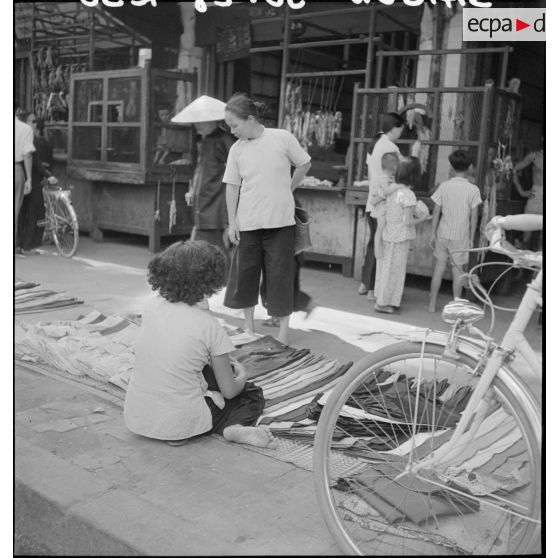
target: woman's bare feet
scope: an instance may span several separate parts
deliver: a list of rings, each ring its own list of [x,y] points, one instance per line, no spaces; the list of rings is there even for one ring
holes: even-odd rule
[[[242,443],[258,447],[263,447],[276,448],[278,444],[277,443],[269,429],[264,427],[253,427],[237,425],[227,426],[223,431],[223,435],[226,440],[237,443]]]
[[[357,291],[359,295],[363,295],[367,294],[368,291],[366,285],[363,283],[362,282],[359,286]]]

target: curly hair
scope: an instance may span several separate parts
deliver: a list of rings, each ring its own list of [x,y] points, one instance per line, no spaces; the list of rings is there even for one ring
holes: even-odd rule
[[[205,297],[215,293],[223,287],[226,281],[226,258],[219,248],[202,240],[175,242],[161,253],[154,256],[148,264],[148,281],[153,290],[157,290],[162,297],[172,303],[183,302],[189,305],[194,305]]]

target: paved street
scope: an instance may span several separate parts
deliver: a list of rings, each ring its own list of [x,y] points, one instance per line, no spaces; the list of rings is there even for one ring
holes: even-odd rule
[[[340,552],[322,521],[316,502],[310,472],[211,437],[201,437],[179,448],[131,435],[122,422],[120,405],[109,395],[75,383],[17,367],[15,372],[16,516],[22,542],[28,537],[60,555],[75,552],[98,555],[119,554],[199,554],[330,555]],[[373,349],[394,341],[392,336],[419,327],[444,328],[440,317],[425,313],[428,281],[411,278],[403,300],[401,314],[379,318],[365,298],[356,294],[357,282],[323,266],[302,269],[302,288],[313,296],[318,307],[306,321],[301,313],[292,317],[291,344],[342,361],[355,361]],[[16,277],[83,298],[86,304],[68,309],[16,316],[16,323],[73,319],[94,309],[106,314],[139,313],[150,290],[144,275],[150,255],[144,244],[134,239],[117,237],[98,245],[83,236],[76,258],[68,261],[52,253],[16,259]],[[209,301],[213,312],[240,326],[238,313],[222,307],[222,292]],[[539,352],[543,334],[534,317],[526,335]],[[255,314],[260,333],[273,333],[258,320],[268,317],[260,307]],[[541,384],[530,376],[525,378],[538,395]],[[499,315],[496,334],[503,332],[506,320]],[[449,290],[446,285],[440,303],[449,301]],[[517,305],[517,298],[508,301],[507,307]]]

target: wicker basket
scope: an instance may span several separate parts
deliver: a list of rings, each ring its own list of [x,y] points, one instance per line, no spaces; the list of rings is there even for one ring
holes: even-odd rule
[[[306,211],[299,207],[295,207],[295,254],[311,248],[309,216]]]

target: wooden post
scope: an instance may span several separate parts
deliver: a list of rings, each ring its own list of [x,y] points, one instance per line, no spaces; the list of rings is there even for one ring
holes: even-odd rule
[[[372,65],[374,54],[374,43],[376,24],[376,6],[372,5],[370,10],[368,32],[369,32],[367,50],[366,68],[364,88],[370,88],[371,84],[372,69]],[[363,97],[359,138],[364,137],[366,132],[366,125],[368,118],[368,110],[369,106],[368,99],[368,95],[364,93]],[[357,178],[361,181],[362,172],[364,161],[364,155],[365,147],[363,143],[358,143],[357,151],[358,155],[357,172]]]
[[[289,52],[290,30],[290,7],[285,6],[284,22],[283,45],[282,64],[281,69],[280,92],[279,101],[278,120],[277,127],[281,129],[284,116],[284,109],[286,90],[286,78],[289,62]]]
[[[507,45],[504,48],[501,70],[499,87],[504,89],[506,87],[507,73],[507,67],[509,60],[509,54],[512,49]]]
[[[358,105],[357,100],[358,90],[360,86],[360,83],[355,83],[353,89],[353,98],[351,118],[351,135],[349,149],[349,155],[347,163],[348,169],[347,188],[352,188],[355,174],[354,169],[354,150],[356,146],[354,141],[356,133],[356,110]],[[360,180],[360,169],[357,169],[357,179]]]
[[[406,80],[406,67],[409,60],[409,56],[403,56],[402,59],[400,68],[399,87],[405,87],[410,86],[409,79]],[[410,42],[410,34],[407,30],[404,34],[404,39],[403,50],[405,51],[409,50]]]
[[[492,117],[494,113],[493,109],[495,92],[494,83],[490,82],[485,86],[485,90],[483,96],[483,100],[481,116],[481,126],[477,156],[477,161],[476,165],[477,171],[477,183],[482,193],[484,185],[484,178],[486,170],[486,156],[490,139],[490,128],[494,120]]]
[[[94,71],[94,46],[95,14],[94,10],[89,11],[90,16],[89,39],[88,65],[88,71]]]

